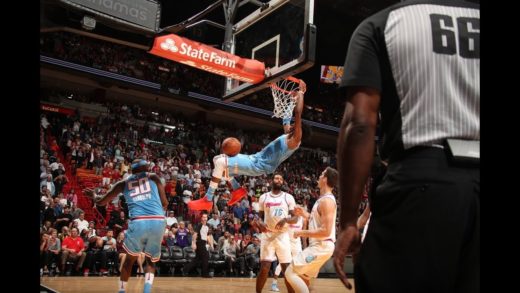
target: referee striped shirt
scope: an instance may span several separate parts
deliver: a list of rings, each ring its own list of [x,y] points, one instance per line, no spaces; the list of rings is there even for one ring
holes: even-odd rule
[[[381,129],[383,133],[383,156],[418,146],[441,146],[445,138],[457,138],[475,140],[480,140],[480,22],[479,5],[462,1],[405,1],[390,7],[370,17],[358,26],[351,39],[345,63],[345,74],[342,81],[342,86],[361,86],[377,89],[381,95]]]

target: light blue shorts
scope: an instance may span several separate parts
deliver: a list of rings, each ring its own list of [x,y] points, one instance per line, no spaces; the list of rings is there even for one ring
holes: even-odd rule
[[[161,253],[161,244],[164,235],[166,224],[164,217],[161,220],[159,215],[156,219],[134,219],[129,224],[128,230],[126,231],[123,246],[126,252],[131,255],[136,256],[141,252],[144,252],[147,256],[151,258],[152,262],[156,262],[159,261]]]
[[[272,141],[259,152],[249,156],[244,155],[240,156],[229,157],[227,165],[230,176],[244,175],[253,176],[257,176],[274,173],[278,166],[296,151],[298,149],[289,149],[287,145],[287,135],[284,134]]]

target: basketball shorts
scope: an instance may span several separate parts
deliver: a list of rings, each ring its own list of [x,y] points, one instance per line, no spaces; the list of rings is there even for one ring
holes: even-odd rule
[[[226,165],[227,165],[228,176],[236,176],[240,175],[255,176],[259,176],[273,173],[279,165],[295,152],[299,148],[289,149],[287,145],[287,135],[283,134],[271,142],[259,152],[252,155],[239,155],[232,157],[227,157]],[[220,170],[216,173],[220,174]]]
[[[320,269],[327,261],[332,255],[334,251],[335,246],[332,241],[320,241],[311,244],[294,258],[292,263],[293,267],[293,271],[299,275],[307,279],[313,278],[317,277]]]
[[[147,256],[151,258],[152,262],[156,262],[159,261],[161,252],[161,244],[166,226],[166,221],[159,219],[136,219],[131,221],[125,235],[123,246],[127,253],[133,256],[138,256],[139,252],[144,252]]]
[[[277,258],[279,263],[290,263],[292,259],[291,254],[290,241],[288,233],[277,233],[267,232],[261,234],[261,239],[260,260],[265,261],[274,262]]]

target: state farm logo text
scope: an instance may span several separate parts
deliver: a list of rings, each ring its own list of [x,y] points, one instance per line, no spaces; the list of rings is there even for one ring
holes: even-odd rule
[[[234,69],[236,65],[236,61],[225,57],[226,56],[221,56],[216,52],[210,52],[203,49],[205,48],[194,48],[190,45],[181,41],[179,48],[173,39],[168,38],[160,44],[161,49],[169,51],[201,60],[207,62],[223,66]]]

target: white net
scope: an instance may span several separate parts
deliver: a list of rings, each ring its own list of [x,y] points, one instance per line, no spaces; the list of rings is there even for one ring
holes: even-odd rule
[[[296,104],[297,92],[300,91],[300,80],[292,77],[288,77],[277,82],[278,83],[271,84],[271,89],[273,97],[274,104],[273,115],[272,117],[282,118],[292,118],[293,110]]]

